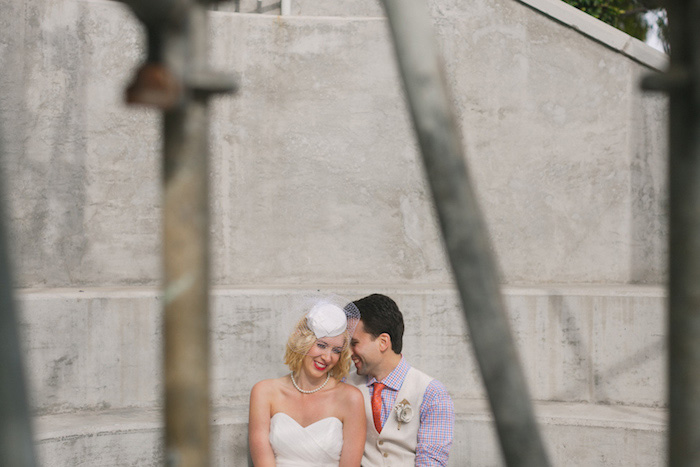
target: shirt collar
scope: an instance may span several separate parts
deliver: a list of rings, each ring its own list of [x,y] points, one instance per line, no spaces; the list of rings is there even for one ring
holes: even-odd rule
[[[410,365],[406,361],[402,355],[399,363],[390,374],[381,381],[379,381],[387,386],[393,390],[398,391],[401,387],[408,371],[410,369]],[[377,382],[376,378],[370,377],[367,382],[367,386],[370,386]]]

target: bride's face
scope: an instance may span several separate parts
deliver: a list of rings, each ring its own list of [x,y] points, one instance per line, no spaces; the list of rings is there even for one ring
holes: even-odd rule
[[[345,342],[344,335],[333,337],[326,337],[317,340],[304,358],[304,367],[310,376],[320,376],[324,375],[329,371],[337,364]]]

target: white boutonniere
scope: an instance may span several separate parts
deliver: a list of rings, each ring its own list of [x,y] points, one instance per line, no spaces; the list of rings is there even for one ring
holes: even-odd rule
[[[414,413],[412,408],[409,402],[405,399],[395,406],[396,415],[398,422],[398,429],[400,429],[402,423],[406,423],[410,422],[413,417]]]

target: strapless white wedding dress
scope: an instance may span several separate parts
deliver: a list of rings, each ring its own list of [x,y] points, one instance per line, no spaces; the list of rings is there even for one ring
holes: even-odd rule
[[[304,428],[286,413],[278,412],[271,419],[269,439],[275,455],[277,467],[338,467],[343,444],[343,424],[338,418],[330,417],[322,419]]]

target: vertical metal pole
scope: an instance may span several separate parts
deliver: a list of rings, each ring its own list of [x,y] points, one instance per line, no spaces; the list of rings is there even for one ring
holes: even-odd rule
[[[164,210],[163,214],[164,232],[163,244],[165,289],[164,310],[166,453],[168,465],[187,467],[201,467],[210,465],[209,400],[208,280],[209,274],[208,219],[208,122],[207,95],[185,87],[180,104],[164,113]],[[183,23],[166,28],[163,33],[163,61],[174,75],[182,79],[202,71],[206,67],[207,49],[207,11],[203,4],[191,1]]]
[[[22,363],[22,357],[12,290],[12,280],[10,268],[10,261],[3,220],[6,219],[3,207],[0,202],[0,466],[30,467],[36,465],[33,444],[33,440],[24,374]],[[0,154],[2,149],[0,140]]]
[[[207,0],[124,0],[146,27],[148,40],[148,58],[136,73],[126,92],[127,102],[164,109],[163,165],[164,183],[163,213],[164,303],[165,442],[167,465],[182,467],[205,467],[210,464],[209,345],[208,283],[209,279],[208,122],[208,99],[212,93],[227,93],[235,91],[235,84],[229,76],[212,72],[207,66],[208,48]]]
[[[287,16],[291,14],[291,0],[281,0],[280,9],[280,15],[283,16]]]
[[[700,466],[700,25],[700,2],[696,0],[669,0],[668,11],[670,29],[671,67],[668,75],[670,100],[669,219],[670,217],[669,274],[669,466]]]
[[[445,242],[461,298],[465,318],[468,324],[474,348],[494,416],[504,458],[508,466],[546,467],[549,463],[538,430],[502,300],[497,269],[492,257],[489,238],[469,180],[459,135],[455,122],[432,29],[430,16],[425,0],[383,0],[393,36],[396,53],[424,163],[437,210]]]

